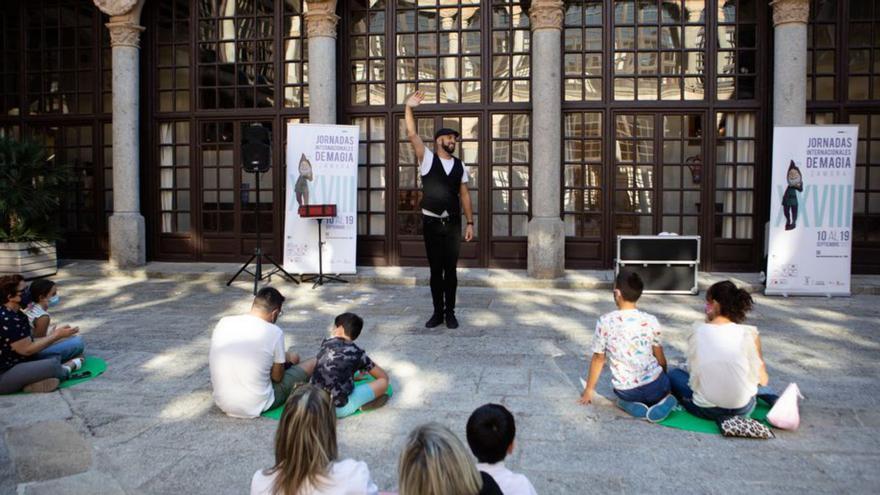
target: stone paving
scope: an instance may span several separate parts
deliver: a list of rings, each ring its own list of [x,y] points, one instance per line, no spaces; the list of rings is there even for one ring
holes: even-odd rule
[[[510,408],[517,418],[517,449],[507,465],[528,475],[540,494],[620,493],[877,493],[880,482],[880,325],[877,320],[880,296],[864,295],[838,299],[756,297],[757,307],[751,318],[761,331],[772,384],[779,387],[796,380],[804,394],[801,429],[767,441],[736,440],[670,429],[633,420],[601,398],[587,408],[576,403],[595,319],[613,306],[608,290],[461,288],[459,295],[460,329],[422,329],[430,309],[428,287],[353,284],[328,286],[314,291],[304,286],[280,286],[289,300],[280,322],[289,342],[305,355],[314,354],[334,315],[350,309],[365,317],[367,327],[358,343],[391,374],[396,395],[383,410],[340,421],[340,455],[365,460],[381,490],[395,490],[398,454],[407,434],[415,425],[434,420],[448,425],[463,439],[468,413],[485,402],[499,402]],[[272,440],[277,422],[267,419],[239,420],[226,417],[212,405],[207,355],[211,330],[219,317],[246,311],[251,298],[247,282],[228,288],[214,281],[73,276],[58,278],[63,301],[53,318],[81,326],[88,352],[108,360],[107,374],[74,388],[50,394],[0,397],[0,494],[90,494],[247,493],[252,472],[272,462]],[[687,328],[701,316],[702,297],[645,295],[641,307],[656,314],[665,326],[666,353],[672,363],[682,361]],[[599,394],[611,396],[608,370],[600,381]]]

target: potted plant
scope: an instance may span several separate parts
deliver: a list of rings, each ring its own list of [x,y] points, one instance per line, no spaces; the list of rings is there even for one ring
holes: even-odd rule
[[[48,160],[45,148],[37,142],[26,140],[20,141],[7,137],[0,136],[0,274],[17,273],[28,279],[57,273],[57,258],[55,242],[59,237],[58,209],[71,175],[68,167]]]

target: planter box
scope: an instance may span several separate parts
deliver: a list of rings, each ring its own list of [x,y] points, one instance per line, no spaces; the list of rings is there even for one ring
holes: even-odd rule
[[[0,242],[0,274],[21,274],[26,280],[56,274],[57,270],[57,255],[55,243],[39,242],[16,242],[10,243]]]

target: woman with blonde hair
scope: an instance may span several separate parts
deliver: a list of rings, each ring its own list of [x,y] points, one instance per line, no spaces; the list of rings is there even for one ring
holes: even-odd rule
[[[337,461],[336,414],[329,396],[324,390],[312,385],[302,385],[293,392],[288,399],[276,433],[275,442],[275,464],[270,469],[256,471],[252,479],[250,495],[320,495],[324,494],[373,495],[378,494],[378,489],[371,479],[367,465],[363,462],[350,459]]]
[[[462,443],[449,429],[437,423],[429,423],[416,428],[411,433],[401,454],[399,465],[399,495],[502,495],[500,489],[491,476],[477,470],[472,459]]]

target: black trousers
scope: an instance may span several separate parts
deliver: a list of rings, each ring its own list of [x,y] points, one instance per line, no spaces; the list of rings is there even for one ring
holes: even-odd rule
[[[461,239],[461,217],[436,218],[425,215],[423,219],[423,236],[430,268],[430,284],[435,315],[454,312],[456,300],[457,280],[456,269],[460,251]]]

